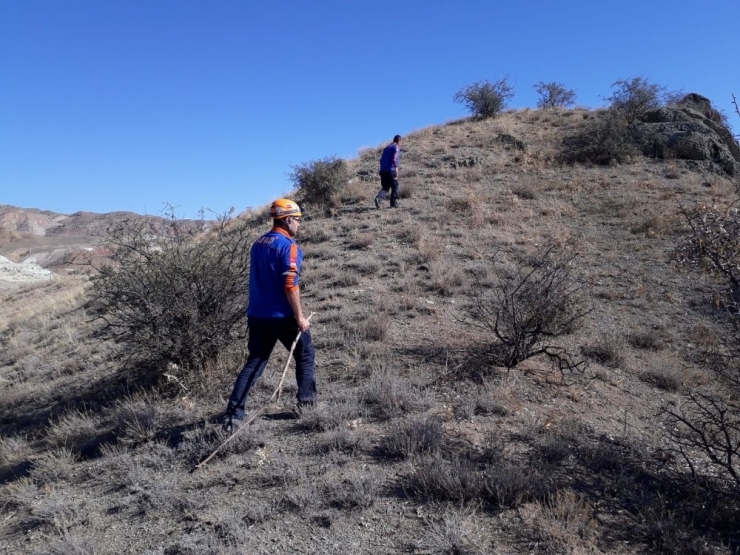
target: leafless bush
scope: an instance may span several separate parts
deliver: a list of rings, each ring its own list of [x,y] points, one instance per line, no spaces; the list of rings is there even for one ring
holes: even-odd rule
[[[710,465],[740,486],[740,404],[731,399],[723,400],[717,395],[691,391],[686,402],[679,406],[666,405],[663,410],[668,420],[668,434],[675,444],[675,449],[689,467],[695,477],[706,475],[706,471],[702,469],[696,458],[696,452],[702,453]]]
[[[581,354],[598,363],[612,368],[616,368],[622,365],[624,359],[622,352],[624,347],[621,341],[611,334],[606,334],[599,337],[597,341],[593,344],[581,346]]]
[[[639,152],[632,128],[623,115],[611,108],[597,115],[582,131],[566,140],[564,144],[563,157],[569,162],[592,163],[604,165],[615,163],[622,163]]]
[[[645,370],[640,376],[641,380],[661,389],[672,392],[677,392],[683,387],[683,374],[681,370],[672,366],[656,366]]]
[[[627,339],[628,343],[635,348],[639,349],[656,351],[661,350],[666,346],[663,339],[654,333],[636,333],[628,335]]]
[[[403,178],[399,184],[399,198],[404,199],[413,198],[416,194],[418,187],[418,182],[410,178],[410,176],[404,174]]]
[[[229,435],[214,426],[202,425],[183,432],[182,439],[176,449],[177,454],[184,459],[187,464],[194,465],[200,462],[222,444]],[[260,442],[259,437],[255,437],[250,428],[242,432],[219,451],[218,457],[225,457],[231,454],[245,453],[255,448]]]
[[[569,89],[563,84],[558,82],[538,82],[534,87],[540,97],[537,103],[538,108],[547,109],[560,108],[572,106],[575,102],[576,98],[576,91]]]
[[[589,543],[594,540],[597,532],[593,522],[593,509],[587,499],[570,490],[560,490],[544,501],[535,504],[532,526],[534,535],[540,544],[543,553],[587,553],[592,551],[589,547]]]
[[[309,508],[318,506],[322,497],[322,493],[314,482],[306,482],[296,485],[292,485],[283,495],[280,501],[280,505],[285,509],[293,512],[300,513]]]
[[[251,220],[231,220],[228,215],[209,225],[213,227],[206,234],[194,229],[191,224],[171,215],[163,223],[155,225],[142,218],[134,218],[121,221],[108,230],[107,243],[111,255],[94,280],[93,296],[100,316],[107,324],[103,334],[126,345],[125,354],[130,359],[155,364],[167,361],[193,369],[215,358],[222,347],[232,341],[243,324],[249,269],[249,247],[255,234]]]
[[[681,206],[681,212],[688,226],[688,232],[680,241],[677,247],[677,254],[680,262],[699,269],[723,282],[722,302],[724,306],[736,309],[740,301],[740,212],[736,201],[727,207],[711,206],[703,204],[690,208]]]
[[[639,76],[624,80],[618,80],[612,84],[613,94],[606,99],[610,102],[610,107],[623,115],[628,123],[631,124],[649,110],[656,109],[663,105],[663,98],[666,92],[666,88],[650,82],[645,76]]]
[[[511,368],[525,360],[538,355],[545,355],[562,370],[569,369],[583,369],[585,361],[577,360],[563,348],[552,344],[553,339],[573,332],[590,309],[586,307],[581,297],[581,285],[573,271],[574,251],[557,252],[552,245],[539,252],[533,259],[529,267],[519,269],[512,274],[501,276],[497,284],[490,290],[479,288],[474,291],[473,303],[469,308],[465,322],[489,332],[494,342],[484,348],[482,355],[486,355],[497,365]]]
[[[444,438],[440,421],[435,418],[410,418],[405,424],[399,427],[392,427],[389,433],[382,439],[381,448],[384,452],[393,457],[406,458],[416,455],[430,455],[438,451]]]
[[[72,410],[52,420],[47,431],[47,442],[52,445],[57,446],[63,446],[78,451],[83,451],[88,447],[96,443],[101,433],[100,424],[92,413],[78,410]]]
[[[554,433],[547,433],[538,441],[534,451],[537,459],[549,465],[553,465],[567,459],[570,454],[570,447],[567,439],[560,434]]]
[[[481,555],[488,552],[485,548],[485,536],[475,522],[475,513],[471,510],[456,511],[448,510],[438,519],[427,519],[424,537],[417,543],[417,547],[421,552],[433,555]]]

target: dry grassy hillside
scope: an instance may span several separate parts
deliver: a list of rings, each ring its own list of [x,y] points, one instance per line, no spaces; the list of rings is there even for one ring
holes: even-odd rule
[[[524,110],[483,121],[466,120],[419,130],[403,138],[400,209],[374,209],[378,149],[368,150],[350,162],[354,175],[335,209],[306,216],[299,240],[304,250],[303,301],[313,317],[320,405],[296,419],[290,410],[294,386],[288,385],[282,406],[272,407],[205,468],[191,470],[226,437],[216,423],[245,354],[239,340],[215,363],[188,373],[174,367],[144,374],[122,366],[120,347],[99,341],[85,281],[68,278],[0,293],[0,549],[7,553],[152,554],[263,553],[585,553],[737,553],[740,545],[738,496],[696,452],[695,464],[711,489],[698,486],[668,440],[662,410],[682,403],[690,391],[711,386],[715,379],[695,353],[715,341],[711,283],[675,263],[674,252],[683,227],[679,205],[728,201],[737,189],[727,177],[690,170],[686,163],[637,157],[619,166],[591,167],[558,163],[562,141],[595,115],[585,110],[549,111]],[[550,340],[589,365],[578,371],[558,371],[545,356],[531,358],[508,370],[488,364],[482,349],[493,341],[490,333],[471,325],[470,304],[518,268],[526,268],[547,245],[576,255],[568,267],[589,311],[572,333]],[[277,349],[247,408],[263,403],[275,389],[287,354]]]

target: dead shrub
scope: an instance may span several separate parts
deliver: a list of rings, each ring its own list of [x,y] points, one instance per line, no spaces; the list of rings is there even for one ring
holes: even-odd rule
[[[465,502],[478,501],[485,487],[483,478],[473,463],[466,459],[457,457],[450,461],[445,460],[438,455],[426,457],[419,461],[408,481],[407,488],[410,493],[419,498],[430,501],[440,501]]]
[[[416,547],[421,552],[433,555],[482,555],[489,552],[486,548],[485,532],[476,524],[474,511],[470,510],[455,511],[451,509],[447,509],[440,519],[427,519],[423,538],[417,542]]]
[[[415,179],[410,179],[411,176],[404,174],[404,179],[401,180],[399,184],[399,199],[406,199],[413,198],[416,194],[418,187],[418,183]]]
[[[491,504],[500,508],[516,508],[524,502],[544,498],[549,491],[545,481],[531,470],[506,461],[499,461],[499,463],[491,465],[486,471],[483,480],[482,490],[485,497]]]
[[[531,185],[516,185],[511,188],[511,192],[517,197],[521,199],[528,200],[534,200],[536,197],[536,193],[534,189]]]
[[[665,405],[662,411],[667,420],[667,434],[675,446],[674,450],[686,463],[695,477],[704,476],[706,472],[702,468],[704,460],[724,477],[733,481],[736,486],[740,486],[740,406],[736,401],[723,399],[717,394],[698,392],[690,392],[687,399],[679,406]],[[697,458],[697,453],[701,453],[702,463]]]
[[[330,506],[341,510],[364,509],[371,507],[378,497],[381,491],[382,481],[376,474],[366,473],[362,474],[356,473],[341,481],[327,484],[324,489],[324,497]]]
[[[52,420],[47,431],[47,442],[54,446],[63,446],[78,451],[84,451],[97,443],[101,433],[100,428],[100,424],[92,413],[79,410],[72,410]]]
[[[431,455],[437,452],[443,443],[444,438],[440,421],[435,418],[419,418],[410,419],[401,426],[392,427],[390,431],[381,442],[381,450],[389,456],[399,458],[407,458],[417,455]]]
[[[322,432],[339,428],[348,421],[356,418],[362,414],[362,408],[357,397],[351,395],[338,399],[334,399],[325,403],[320,403],[314,407],[306,409],[302,414],[299,423],[299,427],[304,430]]]
[[[546,433],[537,443],[534,452],[537,459],[549,465],[555,465],[563,461],[569,457],[571,450],[567,439],[560,434]]]
[[[642,381],[669,392],[677,392],[681,390],[683,385],[683,378],[684,374],[682,370],[671,366],[657,366],[646,370],[639,376]]]
[[[536,538],[543,544],[547,553],[576,553],[579,548],[588,553],[590,542],[595,539],[597,531],[593,521],[593,510],[587,499],[570,490],[560,490],[547,499],[534,504],[532,517],[530,526]]]
[[[557,253],[554,246],[549,246],[537,253],[529,266],[507,273],[500,269],[498,283],[491,289],[476,286],[473,292],[473,301],[467,310],[467,318],[463,322],[484,330],[492,335],[493,341],[475,355],[486,357],[496,365],[511,368],[525,360],[538,355],[545,355],[561,369],[582,369],[586,362],[577,360],[564,349],[551,343],[553,339],[573,332],[590,309],[584,303],[581,297],[581,284],[573,272],[575,250]]]
[[[594,344],[582,346],[581,353],[593,361],[608,367],[615,368],[620,367],[623,363],[623,344],[615,335],[605,334],[598,339]]]
[[[377,418],[390,418],[411,412],[420,406],[420,391],[416,386],[386,370],[386,372],[375,373],[371,376],[370,381],[361,395],[361,403],[368,407]]]
[[[628,335],[627,340],[630,345],[637,349],[657,351],[662,350],[665,346],[664,340],[654,333],[635,333]]]
[[[336,452],[352,456],[356,455],[361,452],[366,448],[366,436],[360,434],[356,434],[345,428],[338,428],[325,433],[319,438],[317,450],[320,453],[329,453]]]
[[[356,250],[360,250],[365,249],[371,246],[374,240],[374,235],[367,233],[363,234],[359,234],[353,237],[347,245],[349,249]]]
[[[77,461],[75,456],[70,449],[62,447],[46,450],[34,461],[31,471],[31,477],[41,483],[48,484],[53,484],[59,482],[68,481],[73,477],[74,471],[74,467]]]
[[[637,142],[632,128],[622,114],[615,110],[609,109],[598,113],[584,129],[564,142],[565,146],[562,155],[566,161],[575,162],[603,164],[622,163],[638,153]]]
[[[250,245],[256,234],[252,220],[231,220],[229,213],[218,220],[207,233],[203,233],[205,221],[196,226],[190,221],[177,219],[171,212],[168,218],[156,224],[145,218],[132,218],[119,221],[109,229],[105,243],[111,254],[94,279],[92,294],[99,318],[106,324],[102,335],[125,345],[124,355],[129,360],[160,366],[162,362],[172,362],[190,370],[202,367],[205,362],[216,358],[221,348],[234,340],[244,323],[244,308],[247,302]]]

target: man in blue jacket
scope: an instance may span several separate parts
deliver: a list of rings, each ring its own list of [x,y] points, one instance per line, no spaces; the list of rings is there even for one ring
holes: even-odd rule
[[[393,142],[383,149],[380,164],[381,189],[376,196],[374,200],[375,205],[379,210],[381,201],[385,200],[389,190],[391,191],[390,204],[391,208],[398,208],[398,196],[399,186],[397,177],[400,154],[400,144],[401,138],[399,134],[393,138]]]
[[[303,314],[300,298],[299,279],[303,254],[293,238],[297,233],[302,215],[300,207],[293,200],[279,199],[272,203],[269,211],[274,224],[270,231],[255,241],[250,250],[250,269],[249,302],[247,313],[249,333],[248,344],[249,356],[237,379],[227,406],[224,429],[231,433],[244,419],[245,401],[250,389],[261,375],[278,340],[289,350],[299,330],[301,335],[294,352],[296,380],[298,385],[298,407],[314,404],[316,397],[314,370],[315,351],[309,329],[310,323]]]

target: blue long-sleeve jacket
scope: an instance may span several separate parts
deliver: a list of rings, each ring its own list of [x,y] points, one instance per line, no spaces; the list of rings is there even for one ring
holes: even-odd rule
[[[380,161],[380,171],[397,171],[400,157],[400,146],[396,143],[391,143],[383,149]]]
[[[250,253],[250,280],[248,316],[263,318],[281,318],[295,316],[288,302],[286,293],[299,288],[299,277],[303,254],[301,250],[293,239],[283,229],[274,228],[261,237],[252,245]]]

